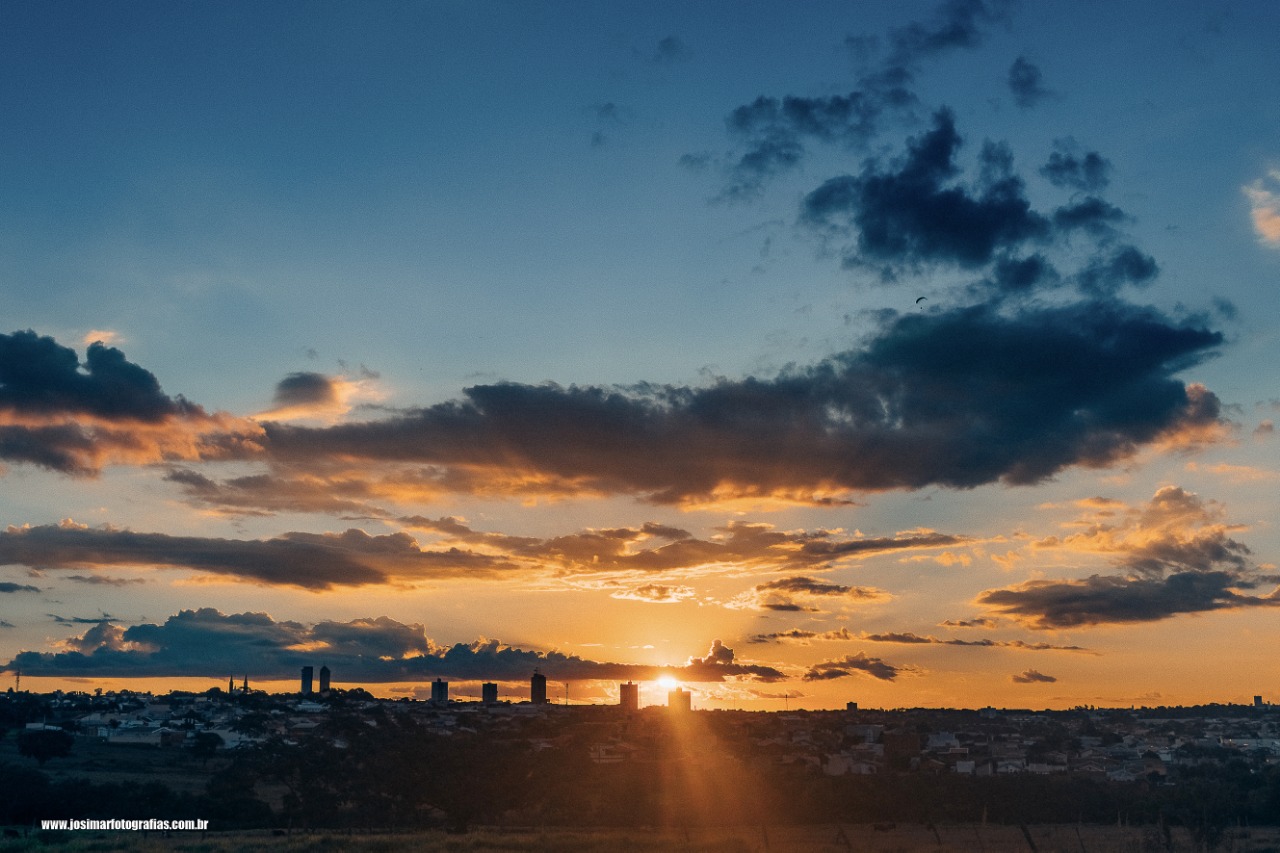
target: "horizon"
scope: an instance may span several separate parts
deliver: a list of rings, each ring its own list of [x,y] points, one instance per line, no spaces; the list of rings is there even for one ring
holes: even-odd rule
[[[0,673],[37,685],[147,684],[233,672],[282,683],[311,660],[367,689],[408,695],[435,678],[513,683],[536,668],[589,703],[616,697],[618,682],[676,678],[704,708],[975,706],[1197,705],[1280,694],[1270,650],[1280,639],[1280,530],[1275,523],[1280,401],[1280,114],[1273,107],[1280,5],[1250,0],[1219,8],[1177,0],[1155,18],[1134,5],[963,0],[893,4],[655,3],[638,10],[575,0],[384,5],[22,3],[0,8],[0,101],[10,120],[0,139],[0,270],[7,302],[0,355]]]

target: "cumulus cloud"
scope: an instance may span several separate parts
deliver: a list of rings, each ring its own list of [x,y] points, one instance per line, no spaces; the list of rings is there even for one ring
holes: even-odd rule
[[[1099,299],[1063,306],[1004,311],[990,305],[890,317],[865,346],[770,379],[722,380],[709,386],[570,387],[508,383],[470,387],[462,400],[397,413],[381,420],[321,427],[264,422],[267,456],[285,472],[313,469],[322,475],[325,462],[431,466],[441,488],[466,489],[475,482],[531,482],[577,494],[634,494],[658,503],[696,504],[731,498],[781,496],[822,501],[842,492],[921,488],[936,485],[965,488],[998,481],[1016,484],[1036,483],[1070,466],[1104,467],[1133,454],[1144,444],[1209,431],[1221,424],[1218,400],[1208,391],[1176,381],[1172,375],[1205,358],[1223,339],[1216,331],[1171,321],[1153,310]]]
[[[1028,669],[1021,673],[1011,676],[1012,681],[1016,683],[1026,684],[1033,683],[1055,683],[1058,679],[1053,676],[1044,674],[1032,669]]]
[[[860,652],[837,659],[824,661],[814,664],[804,676],[804,680],[809,681],[831,680],[857,674],[863,674],[883,681],[893,681],[902,673],[915,671],[912,667],[892,665],[877,657],[870,657]]]
[[[154,374],[127,360],[122,352],[99,341],[89,345],[83,364],[75,351],[31,330],[0,335],[0,459],[30,464],[70,474],[92,475],[108,464],[137,464],[180,459],[213,459],[253,453],[260,431],[255,424],[223,414],[210,415],[184,398],[165,395]]]
[[[773,667],[736,662],[732,651],[717,643],[706,658],[693,658],[685,666],[665,667],[595,661],[554,651],[519,649],[492,639],[443,646],[428,637],[422,624],[404,624],[385,617],[311,624],[276,620],[264,613],[225,614],[210,608],[181,611],[160,624],[146,623],[123,629],[106,620],[96,623],[82,635],[63,641],[61,651],[22,651],[3,667],[32,675],[106,677],[153,676],[224,676],[228,672],[244,672],[253,678],[295,678],[301,666],[323,663],[333,669],[335,682],[370,683],[426,680],[437,677],[467,679],[526,680],[536,668],[550,679],[652,680],[666,673],[686,682],[779,681],[785,676]]]
[[[1273,170],[1265,176],[1244,187],[1243,192],[1250,201],[1252,222],[1260,240],[1265,244],[1271,246],[1280,246],[1280,170]]]
[[[1039,629],[1154,621],[1181,614],[1280,605],[1280,591],[1252,594],[1270,578],[1258,572],[1247,546],[1231,535],[1243,528],[1225,523],[1221,507],[1173,485],[1158,490],[1150,502],[1138,508],[1111,501],[1089,500],[1080,504],[1090,511],[1072,525],[1081,529],[1066,536],[1045,538],[1035,543],[1035,549],[1082,555],[1095,554],[1107,556],[1126,573],[1114,576],[1094,574],[1082,579],[1034,580],[1008,588],[985,591],[978,602]]]

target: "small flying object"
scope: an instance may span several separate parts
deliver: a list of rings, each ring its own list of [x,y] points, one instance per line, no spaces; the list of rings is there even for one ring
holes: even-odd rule
[[[923,306],[919,304],[928,298],[924,296],[920,296],[915,300],[915,304],[923,310]]]

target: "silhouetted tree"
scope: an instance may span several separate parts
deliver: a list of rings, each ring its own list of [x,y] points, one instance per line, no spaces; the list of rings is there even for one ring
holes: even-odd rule
[[[74,737],[68,732],[55,729],[33,729],[20,732],[17,741],[18,750],[22,755],[33,758],[42,766],[51,758],[66,757],[71,753]]]

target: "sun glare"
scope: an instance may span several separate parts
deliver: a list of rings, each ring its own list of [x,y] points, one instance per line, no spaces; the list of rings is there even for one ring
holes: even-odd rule
[[[679,680],[672,676],[666,675],[657,678],[657,683],[662,689],[670,691],[675,689],[680,686]]]

